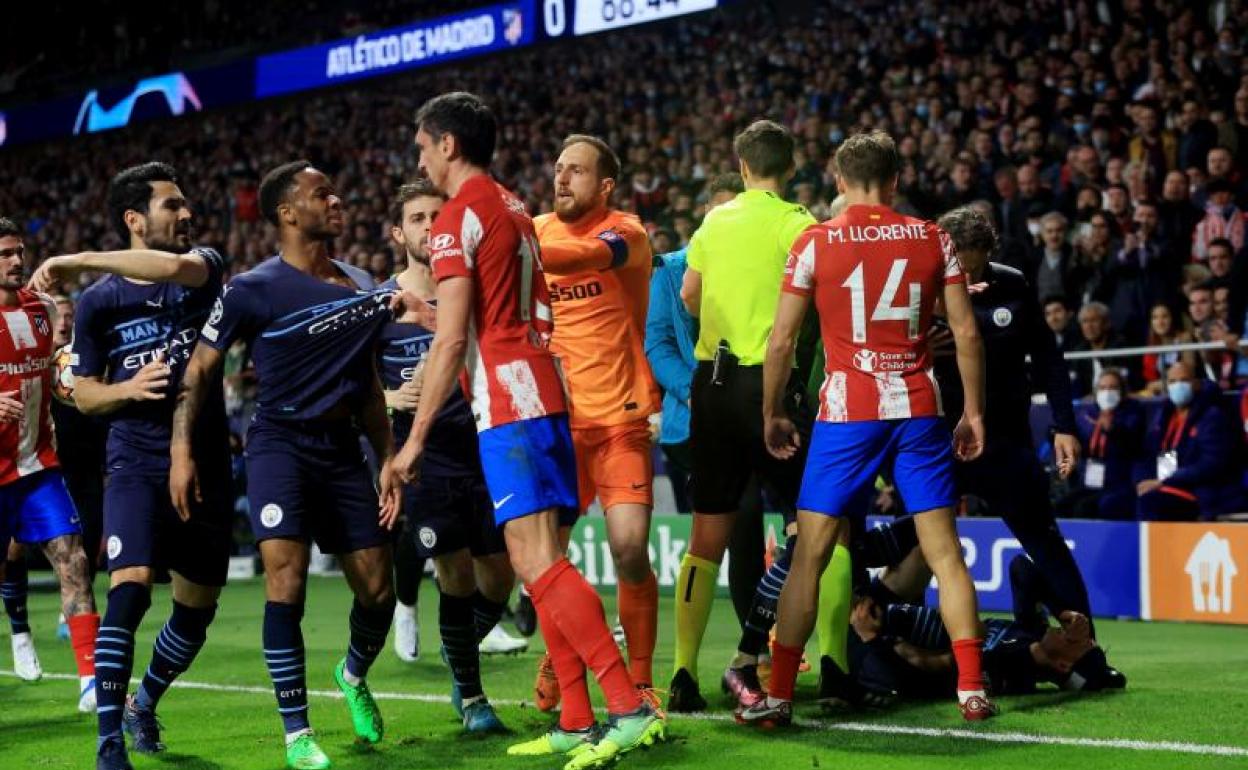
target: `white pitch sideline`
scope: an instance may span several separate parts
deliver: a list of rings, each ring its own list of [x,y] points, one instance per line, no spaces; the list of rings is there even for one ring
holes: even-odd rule
[[[993,732],[953,728],[929,728],[873,722],[855,722],[796,719],[798,725],[827,730],[864,733],[877,733],[1010,744],[1046,745],[1215,756],[1248,757],[1248,747],[1165,741],[1149,741],[1119,738],[1087,738],[1014,732]],[[178,680],[173,683],[174,688],[230,693],[266,695],[272,697],[273,689],[268,686],[234,685]],[[374,699],[434,703],[450,703],[450,696],[438,694],[384,692],[373,691]],[[674,714],[676,720],[725,722],[733,720],[729,714]],[[342,699],[342,694],[336,690],[309,690],[309,696]],[[77,674],[44,673],[44,679],[77,681]],[[504,706],[520,706],[525,702],[506,699],[491,699],[492,704]],[[0,670],[0,676],[17,678],[13,670]],[[141,679],[133,678],[131,682],[137,684]]]

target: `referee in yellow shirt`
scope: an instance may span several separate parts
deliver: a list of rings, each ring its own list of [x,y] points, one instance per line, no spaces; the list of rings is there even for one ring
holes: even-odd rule
[[[791,507],[795,504],[806,454],[781,462],[767,453],[762,434],[762,364],[779,297],[788,251],[800,233],[815,221],[804,207],[786,202],[781,195],[794,170],[792,135],[778,123],[759,119],[733,140],[746,190],[733,200],[710,211],[690,242],[681,298],[689,312],[701,321],[695,353],[698,363],[691,389],[692,504],[694,515],[691,539],[677,582],[675,675],[670,686],[669,708],[674,711],[697,711],[706,707],[697,682],[697,655],[708,619],[720,564],[733,529],[737,507],[749,478],[755,473]]]

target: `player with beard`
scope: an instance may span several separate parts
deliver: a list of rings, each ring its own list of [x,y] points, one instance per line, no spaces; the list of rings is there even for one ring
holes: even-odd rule
[[[332,674],[348,706],[357,739],[371,745],[383,739],[384,722],[364,678],[385,643],[393,615],[391,529],[399,513],[399,490],[391,478],[393,440],[375,362],[375,348],[393,292],[376,292],[367,273],[331,258],[332,243],[346,228],[341,202],[328,177],[304,159],[277,167],[262,180],[259,193],[262,212],[277,229],[280,253],[231,281],[222,290],[188,365],[174,418],[169,487],[176,508],[185,518],[209,489],[199,474],[201,459],[191,448],[212,422],[200,415],[209,393],[219,387],[226,351],[238,339],[251,345],[258,386],[257,409],[247,434],[247,491],[252,529],[259,546],[267,582],[262,644],[285,733],[287,765],[298,770],[329,767],[330,762],[315,741],[308,718],[304,643],[301,629],[312,540],[326,553],[337,555],[355,599],[349,617],[350,643]],[[380,464],[379,493],[359,444],[363,432]]]
[[[408,558],[433,559],[440,593],[439,618],[443,655],[452,673],[452,703],[467,732],[496,732],[505,729],[482,691],[479,643],[496,627],[515,581],[500,528],[493,522],[493,508],[481,469],[474,418],[461,390],[453,391],[437,418],[426,449],[419,484],[404,487],[405,523],[395,561],[407,550]],[[379,366],[391,415],[396,445],[405,442],[420,400],[422,379],[420,375],[437,324],[431,312],[425,318],[417,308],[383,327],[379,349]],[[436,286],[429,263],[428,234],[445,200],[426,180],[401,186],[392,211],[391,238],[406,256],[407,268],[379,288],[402,290],[428,303],[435,300]],[[405,567],[396,563],[396,574]]]
[[[108,191],[109,220],[131,250],[55,257],[42,264],[31,283],[42,288],[87,272],[107,274],[83,293],[77,310],[74,353],[75,403],[84,414],[105,416],[108,422],[104,530],[110,580],[108,603],[95,649],[100,661],[97,683],[99,742],[96,766],[109,769],[129,767],[121,729],[131,734],[135,752],[154,753],[165,749],[154,710],[172,681],[187,670],[204,643],[227,572],[231,535],[232,503],[224,493],[230,486],[230,467],[221,382],[212,390],[212,416],[196,447],[208,493],[190,517],[180,517],[170,503],[167,484],[174,395],[202,325],[221,286],[226,263],[214,249],[192,247],[192,213],[172,166],[154,161],[127,169],[114,176]],[[134,635],[151,602],[152,583],[173,577],[173,610],[156,640],[149,667],[135,696],[126,698],[135,647]]]
[[[466,363],[483,469],[493,502],[495,521],[502,526],[513,568],[529,589],[565,700],[558,725],[539,738],[508,748],[512,755],[572,755],[565,770],[609,766],[625,753],[663,739],[667,725],[639,695],[607,626],[601,599],[566,557],[558,534],[577,506],[575,456],[567,418],[567,404],[558,362],[546,346],[551,330],[551,314],[536,234],[521,202],[488,176],[498,135],[496,117],[477,95],[460,92],[438,96],[421,106],[415,121],[421,168],[437,188],[450,196],[431,232],[431,263],[437,286],[438,326],[428,354],[420,404],[407,441],[393,462],[401,478],[410,483],[418,476],[433,424]],[[599,734],[592,709],[569,710],[571,690],[585,690],[586,667],[593,671],[604,692],[609,718],[606,730]],[[588,697],[579,693],[574,702],[588,704]]]
[[[632,680],[653,707],[660,704],[653,688],[652,658],[657,634],[658,584],[649,559],[648,547],[653,494],[653,472],[648,417],[660,409],[660,394],[645,355],[645,324],[653,259],[648,235],[637,216],[609,208],[621,164],[612,149],[598,137],[574,134],[566,138],[555,166],[555,212],[534,219],[555,320],[551,347],[565,368],[571,400],[570,424],[577,460],[580,511],[585,512],[596,496],[605,511],[607,536],[618,580],[618,610],[626,641]],[[538,708],[551,711],[560,699],[549,655],[543,658],[535,691]]]
[[[52,400],[50,370],[53,350],[54,302],[45,294],[22,285],[26,257],[21,228],[10,219],[0,217],[0,428],[0,543],[7,547],[10,538],[23,545],[39,545],[51,563],[60,582],[63,611],[67,617],[80,678],[78,709],[86,713],[95,710],[93,643],[99,625],[81,535],[81,525],[59,469],[49,405]]]

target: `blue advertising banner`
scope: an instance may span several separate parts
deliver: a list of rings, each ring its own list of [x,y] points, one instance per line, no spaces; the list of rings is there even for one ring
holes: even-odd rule
[[[260,57],[256,61],[255,96],[262,98],[357,80],[528,45],[535,40],[537,21],[533,0],[514,0],[506,3],[359,36]]]
[[[1138,618],[1140,614],[1140,566],[1139,527],[1138,523],[1080,520],[1060,520],[1059,526],[1085,579],[1093,612],[1098,616]],[[957,524],[965,557],[977,590],[981,610],[1007,612],[1012,611],[1012,598],[1008,570],[1010,561],[1023,551],[1018,541],[999,518],[959,518]],[[937,603],[934,585],[928,590],[928,603]],[[881,517],[870,517],[869,527],[888,520]]]

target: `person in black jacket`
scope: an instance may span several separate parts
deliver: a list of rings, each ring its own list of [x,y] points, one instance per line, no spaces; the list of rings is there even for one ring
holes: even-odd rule
[[[976,461],[956,464],[959,491],[982,498],[994,515],[999,515],[1044,574],[1061,605],[1090,618],[1092,614],[1086,584],[1058,526],[1049,497],[1048,476],[1033,447],[1029,421],[1033,380],[1042,385],[1052,410],[1054,461],[1060,476],[1066,479],[1075,469],[1080,455],[1069,376],[1033,290],[1019,271],[987,260],[998,244],[993,224],[980,212],[966,206],[947,213],[938,223],[951,236],[965,271],[985,348],[986,373],[985,450]],[[945,415],[960,415],[962,395],[954,358],[939,353],[949,349],[949,332],[944,328],[931,334]],[[1080,662],[1080,673],[1094,687],[1124,687],[1125,677],[1107,664],[1102,653],[1095,652]]]

